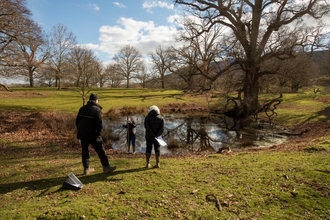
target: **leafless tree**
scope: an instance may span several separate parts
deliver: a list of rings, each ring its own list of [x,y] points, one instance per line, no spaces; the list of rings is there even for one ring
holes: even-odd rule
[[[55,82],[54,76],[52,72],[54,68],[51,67],[52,64],[51,64],[50,60],[46,60],[44,64],[38,71],[40,73],[40,77],[37,80],[37,82],[39,85],[51,87],[53,84],[54,86],[54,80]]]
[[[8,60],[12,64],[11,60],[13,55],[12,52],[14,47],[13,43],[17,41],[18,37],[22,39],[25,33],[29,32],[30,25],[32,21],[31,16],[31,12],[27,9],[25,0],[1,0],[0,3],[0,67],[0,71],[1,75],[10,76],[10,72],[8,72]],[[10,51],[5,51],[8,49]]]
[[[319,46],[322,50],[323,51],[318,53],[321,54],[322,52],[322,57],[320,57],[319,62],[320,63],[319,65],[322,72],[323,73],[327,73],[328,77],[330,77],[330,31],[329,33],[322,35],[318,40],[318,44]],[[314,57],[314,54],[313,55]]]
[[[9,44],[17,39],[17,36],[19,36],[23,33],[29,30],[29,25],[28,25],[31,21],[31,12],[26,8],[26,4],[25,0],[1,0],[0,3],[0,56]]]
[[[196,18],[185,17],[182,23],[183,27],[177,40],[185,43],[190,50],[194,50],[197,51],[191,55],[195,56],[190,60],[194,62],[188,64],[195,67],[198,71],[201,76],[201,79],[198,86],[203,90],[210,89],[210,83],[208,83],[208,80],[213,78],[214,72],[218,72],[221,67],[220,65],[223,61],[219,59],[219,55],[221,54],[222,50],[220,42],[221,38],[222,30],[222,25],[214,25],[206,31],[201,33],[200,34],[201,30],[206,30],[206,21]]]
[[[198,69],[195,64],[198,62],[197,59],[197,52],[194,47],[188,46],[182,46],[181,48],[176,48],[172,47],[172,48],[173,49],[169,50],[169,55],[170,57],[169,62],[167,66],[171,72],[178,76],[184,81],[186,86],[182,85],[181,89],[185,89],[191,91],[196,89],[197,87],[197,82],[198,84],[196,77],[200,75],[200,73]]]
[[[168,73],[170,73],[168,66],[168,65],[170,62],[169,60],[170,58],[168,49],[163,49],[160,45],[156,50],[155,52],[149,54],[154,65],[153,64],[153,69],[155,72],[155,73],[159,75],[159,81],[161,82],[161,86],[163,90],[165,87],[165,83],[164,76]]]
[[[64,25],[60,24],[53,26],[50,35],[51,58],[51,62],[53,67],[54,67],[55,85],[59,90],[61,87],[61,80],[64,76],[65,71],[64,68],[65,64],[67,61],[69,52],[73,48],[76,43],[76,38],[73,33],[68,30]]]
[[[141,69],[143,63],[142,62],[142,56],[138,50],[134,47],[130,45],[126,45],[114,56],[115,66],[115,68],[118,74],[122,76],[126,79],[126,88],[129,88],[131,79],[136,77],[137,71],[138,73]]]
[[[142,88],[145,88],[146,86],[146,82],[151,79],[151,75],[149,74],[148,74],[146,66],[143,62],[141,65],[141,68],[136,75],[136,79],[141,82]]]
[[[267,62],[267,68],[271,71],[275,71],[278,73],[276,75],[266,76],[261,76],[259,80],[260,84],[260,92],[264,91],[269,92],[281,92],[279,93],[288,92],[297,93],[301,88],[309,86],[317,82],[320,75],[320,72],[318,67],[312,58],[312,53],[308,52],[301,51],[296,53],[296,54],[292,59],[279,60],[275,58]]]
[[[97,76],[97,67],[99,63],[95,56],[91,50],[80,46],[76,46],[70,50],[68,62],[71,72],[70,76],[74,77],[73,80],[75,81],[75,85],[80,88],[79,92],[82,96],[83,104],[85,104],[86,95],[88,94],[91,87],[96,85],[98,81],[96,80]]]
[[[104,87],[107,80],[107,76],[105,72],[105,67],[104,69],[103,62],[101,60],[97,59],[95,61],[95,71],[96,75],[95,78],[97,82],[101,88]]]
[[[297,93],[300,88],[306,87],[317,80],[319,74],[320,75],[316,65],[312,61],[311,57],[311,53],[299,52],[293,59],[280,61],[280,68],[278,72],[278,77],[282,86],[289,87],[292,93]]]
[[[28,79],[30,87],[34,87],[34,83],[35,79],[41,77],[42,69],[45,63],[50,56],[50,52],[49,45],[46,38],[41,29],[35,22],[31,21],[29,28],[29,31],[17,37],[16,41],[13,44],[13,49],[11,59],[8,63],[11,69],[11,70],[15,72],[14,74],[26,77]]]
[[[264,63],[274,58],[279,59],[287,59],[293,56],[297,48],[311,48],[315,42],[316,35],[322,33],[319,31],[322,24],[313,24],[308,26],[304,19],[318,20],[324,16],[329,14],[330,8],[328,0],[321,1],[317,0],[303,1],[284,1],[262,0],[249,1],[249,0],[228,1],[220,0],[174,0],[177,4],[185,6],[188,12],[206,22],[206,28],[199,31],[197,35],[201,34],[208,31],[217,24],[226,27],[227,38],[222,39],[222,47],[227,50],[226,57],[234,57],[234,62],[228,63],[228,67],[236,65],[240,66],[244,74],[243,83],[241,88],[238,92],[239,105],[236,109],[236,117],[241,118],[245,118],[258,112],[259,106],[259,79],[261,76],[275,73],[262,68]],[[222,75],[221,71],[212,77],[211,81]],[[223,68],[226,70],[231,68]]]
[[[119,70],[116,69],[116,65],[114,64],[110,64],[106,67],[105,72],[105,74],[110,85],[110,87],[117,88],[119,87],[124,79],[121,75],[118,74]]]
[[[95,85],[95,81],[94,78],[96,74],[96,70],[95,65],[96,67],[97,60],[95,56],[91,50],[81,46],[75,46],[75,47],[71,49],[69,55],[68,59],[68,63],[70,67],[71,76],[74,81],[76,86],[82,86],[91,87]]]

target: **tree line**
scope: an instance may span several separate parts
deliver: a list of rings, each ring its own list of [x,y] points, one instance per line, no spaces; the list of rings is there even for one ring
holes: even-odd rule
[[[329,50],[329,29],[322,19],[330,14],[329,0],[292,1],[254,0],[223,1],[205,0],[175,0],[175,5],[180,5],[185,11],[185,17],[179,22],[181,29],[176,37],[182,46],[165,48],[160,45],[155,51],[142,55],[133,45],[126,45],[117,52],[109,65],[104,65],[89,48],[77,44],[75,35],[62,24],[55,25],[49,33],[45,33],[39,25],[31,19],[31,13],[27,7],[25,0],[0,0],[0,72],[2,76],[10,77],[17,76],[27,79],[31,87],[38,85],[53,86],[58,88],[72,86],[84,89],[92,87],[123,87],[138,86],[143,87],[176,88],[201,92],[213,89],[220,89],[228,93],[236,92],[236,114],[243,117],[255,114],[261,108],[258,98],[259,92],[288,87],[291,92],[295,92],[317,78],[328,66],[319,66],[320,60],[311,59],[313,52],[320,50]],[[148,69],[145,62],[146,57],[153,63],[152,67]]]

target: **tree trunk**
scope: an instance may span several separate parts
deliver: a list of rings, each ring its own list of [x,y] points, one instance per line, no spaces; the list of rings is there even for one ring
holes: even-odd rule
[[[126,88],[129,88],[129,78],[127,78],[127,83]]]
[[[298,93],[299,87],[299,82],[298,84],[296,83],[292,83],[291,88],[291,93]]]
[[[29,71],[29,79],[30,87],[34,87],[34,85],[33,72],[31,71]]]
[[[59,77],[58,82],[58,90],[62,89],[61,88],[61,81]]]
[[[164,89],[165,88],[164,75],[163,73],[161,76],[161,88]]]
[[[245,79],[243,89],[243,95],[244,95],[241,108],[242,114],[245,118],[255,114],[259,104],[258,102],[259,86],[257,70],[253,70],[251,71],[247,71],[245,75]]]

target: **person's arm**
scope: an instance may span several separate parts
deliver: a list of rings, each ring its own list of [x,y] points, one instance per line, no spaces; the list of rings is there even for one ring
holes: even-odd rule
[[[103,126],[102,121],[102,115],[101,110],[98,110],[98,111],[95,117],[95,128],[98,136],[100,136],[102,131]]]
[[[125,128],[127,128],[127,124],[123,124],[121,125]]]
[[[161,136],[163,134],[164,130],[165,122],[163,118],[161,118],[160,125],[160,126],[157,132],[156,137]]]
[[[80,119],[80,110],[79,110],[77,115],[76,118],[75,124],[77,129],[78,129],[78,127]]]

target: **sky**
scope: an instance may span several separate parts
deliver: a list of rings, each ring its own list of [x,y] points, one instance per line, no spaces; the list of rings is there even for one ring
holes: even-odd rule
[[[174,38],[177,33],[178,27],[178,22],[184,11],[180,5],[174,5],[174,0],[26,0],[27,6],[32,13],[32,19],[39,23],[43,30],[48,34],[55,25],[61,24],[68,28],[75,36],[79,45],[86,46],[94,51],[95,55],[106,64],[110,62],[115,54],[126,45],[131,45],[140,51],[144,56],[151,52],[155,52],[158,47],[166,48],[170,46],[178,46]]]
[[[32,19],[38,23],[46,33],[50,33],[52,27],[59,24],[63,25],[76,36],[78,45],[86,46],[94,51],[96,57],[106,63],[112,60],[114,54],[118,53],[120,49],[129,44],[139,50],[142,55],[147,55],[148,53],[153,52],[160,46],[164,48],[177,45],[174,37],[177,32],[178,23],[175,20],[183,14],[179,5],[174,5],[173,0],[74,0],[26,0],[28,9],[32,12]]]

